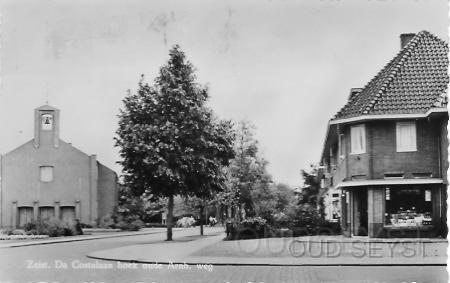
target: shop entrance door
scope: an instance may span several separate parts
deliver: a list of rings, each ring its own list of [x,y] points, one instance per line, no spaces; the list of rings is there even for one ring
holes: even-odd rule
[[[354,190],[354,200],[353,215],[354,213],[353,222],[353,234],[356,236],[368,236],[368,202],[367,190]]]

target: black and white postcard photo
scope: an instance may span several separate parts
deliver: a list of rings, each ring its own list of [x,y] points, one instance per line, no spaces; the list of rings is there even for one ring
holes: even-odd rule
[[[450,2],[441,0],[0,0],[0,283],[400,283],[447,283],[450,279],[447,271],[449,154],[448,119]]]

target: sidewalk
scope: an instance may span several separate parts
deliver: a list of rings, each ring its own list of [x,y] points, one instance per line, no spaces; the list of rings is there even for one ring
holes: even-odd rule
[[[222,241],[225,236],[224,231],[210,230],[204,237],[193,239],[176,239],[175,241],[142,245],[135,245],[90,253],[88,257],[97,259],[130,262],[167,264],[172,263],[228,265],[264,265],[273,266],[282,265],[307,266],[326,265],[330,266],[349,265],[353,266],[392,265],[445,265],[447,260],[447,241],[443,239],[390,239],[346,238],[339,236],[326,236],[291,238],[272,238],[251,240],[229,241]]]
[[[67,242],[83,241],[100,239],[131,236],[152,234],[157,233],[162,233],[166,232],[166,228],[145,228],[138,231],[132,232],[128,231],[120,232],[110,232],[103,234],[96,234],[90,235],[88,234],[75,236],[57,237],[41,239],[31,240],[4,240],[0,241],[0,248],[6,248],[27,246],[38,245],[53,244]],[[182,230],[182,228],[172,228],[175,230]]]

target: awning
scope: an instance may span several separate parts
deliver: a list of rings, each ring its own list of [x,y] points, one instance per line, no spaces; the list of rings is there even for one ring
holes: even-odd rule
[[[443,179],[437,178],[428,178],[406,179],[402,179],[389,179],[367,180],[360,180],[346,181],[342,182],[337,185],[338,188],[352,187],[365,186],[390,185],[407,185],[430,184],[444,184]]]

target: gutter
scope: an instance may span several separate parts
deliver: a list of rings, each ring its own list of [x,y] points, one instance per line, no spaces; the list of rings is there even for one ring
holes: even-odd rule
[[[359,122],[378,120],[386,120],[409,119],[420,119],[427,118],[430,114],[435,113],[448,113],[448,108],[430,108],[427,112],[423,113],[405,114],[395,114],[373,115],[366,115],[348,118],[332,120],[329,120],[325,139],[324,143],[320,162],[322,162],[325,155],[325,148],[328,138],[330,131],[331,125],[336,125],[348,123]]]
[[[439,178],[425,178],[423,179],[385,179],[367,180],[347,181],[341,182],[337,184],[336,188],[351,187],[356,187],[376,185],[406,185],[429,184],[443,184],[443,179]]]
[[[372,115],[366,115],[348,118],[334,120],[330,120],[329,125],[347,123],[356,122],[360,122],[370,120],[382,120],[405,119],[416,119],[425,118],[429,116],[430,114],[435,113],[448,113],[448,112],[447,108],[430,108],[426,113],[402,114],[394,114]]]

